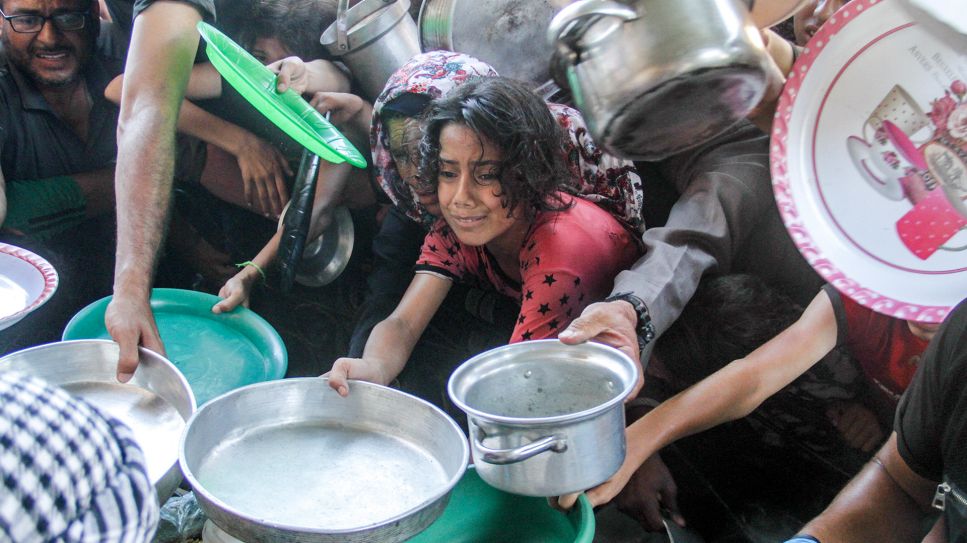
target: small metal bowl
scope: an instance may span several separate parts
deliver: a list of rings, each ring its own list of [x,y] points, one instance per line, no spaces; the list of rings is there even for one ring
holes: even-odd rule
[[[0,371],[15,371],[43,379],[94,405],[106,415],[116,418],[129,427],[145,456],[148,474],[157,491],[159,502],[163,503],[180,483],[182,478],[178,465],[178,451],[181,434],[196,407],[195,400],[187,381],[174,365],[162,356],[143,348],[139,352],[140,361],[132,379],[126,384],[119,383],[116,378],[119,349],[118,344],[108,340],[78,340],[46,344],[12,353],[0,359]]]
[[[334,209],[332,221],[318,238],[306,244],[301,261],[298,266],[295,281],[305,286],[312,287],[320,287],[328,284],[337,279],[347,266],[353,251],[354,241],[354,226],[351,214],[346,207],[341,206]]]

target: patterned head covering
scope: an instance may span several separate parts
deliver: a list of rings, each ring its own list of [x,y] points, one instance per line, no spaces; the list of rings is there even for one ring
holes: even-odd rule
[[[491,66],[466,54],[446,51],[434,51],[415,56],[390,77],[384,89],[374,104],[370,141],[377,181],[392,202],[410,218],[429,227],[436,219],[421,206],[414,190],[401,178],[389,148],[390,135],[384,123],[395,103],[405,102],[410,109],[417,100],[400,99],[406,95],[417,95],[425,97],[427,101],[445,96],[452,90],[476,77],[498,77],[497,73]],[[581,115],[577,110],[560,104],[547,104],[566,136],[564,143],[565,162],[574,177],[572,185],[578,195],[597,204],[608,211],[632,231],[641,232],[645,229],[642,217],[643,193],[641,180],[631,162],[606,153],[593,142]]]
[[[415,56],[392,75],[374,104],[370,142],[377,182],[395,205],[413,220],[429,225],[433,219],[419,204],[415,191],[404,182],[399,173],[390,152],[389,141],[390,135],[384,124],[385,118],[384,107],[407,94],[423,95],[430,100],[440,98],[474,77],[497,77],[497,73],[492,67],[466,54],[446,51],[433,51]]]

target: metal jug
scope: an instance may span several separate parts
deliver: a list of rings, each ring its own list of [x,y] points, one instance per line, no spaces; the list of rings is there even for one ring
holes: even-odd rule
[[[632,6],[609,0],[580,0],[559,11],[548,28],[548,40],[556,46],[551,68],[558,83],[570,88],[576,104],[581,111],[595,140],[616,155],[637,160],[656,160],[705,142],[747,115],[763,96],[767,81],[766,70],[770,60],[746,4],[739,0],[636,0]]]
[[[390,76],[411,58],[421,52],[419,34],[415,22],[409,12],[410,0],[363,0],[348,10],[348,0],[339,0],[336,21],[323,32],[320,41],[330,54],[338,58],[348,66],[354,78],[360,83],[363,93],[368,100],[373,101],[381,92]]]

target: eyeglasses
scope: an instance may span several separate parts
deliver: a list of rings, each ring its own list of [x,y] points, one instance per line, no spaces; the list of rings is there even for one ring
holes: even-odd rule
[[[60,31],[78,31],[85,27],[88,16],[88,11],[75,11],[59,13],[51,16],[35,15],[17,15],[9,16],[5,14],[0,9],[0,16],[9,22],[11,27],[15,32],[22,33],[37,33],[41,31],[47,20],[52,21],[56,28]]]

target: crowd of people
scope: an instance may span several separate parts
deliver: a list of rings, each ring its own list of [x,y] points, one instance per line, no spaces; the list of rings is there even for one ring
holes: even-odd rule
[[[661,452],[694,433],[704,448],[720,448],[722,437],[705,430],[742,419],[757,444],[732,448],[736,458],[778,449],[782,467],[828,504],[827,489],[809,482],[852,480],[824,511],[814,503],[798,513],[812,519],[791,541],[915,541],[967,541],[967,425],[962,417],[967,403],[967,305],[960,303],[944,324],[904,321],[877,314],[822,283],[787,235],[771,194],[768,128],[782,81],[775,82],[751,116],[710,140],[659,161],[631,163],[595,145],[578,110],[535,95],[534,83],[505,79],[483,60],[450,51],[424,52],[398,68],[377,97],[362,96],[351,72],[321,49],[318,36],[336,18],[334,0],[0,0],[0,240],[41,253],[59,270],[62,286],[41,317],[59,328],[85,304],[112,293],[105,326],[121,348],[117,379],[128,382],[137,366],[137,346],[165,352],[148,301],[158,270],[171,257],[190,268],[186,286],[219,293],[215,314],[249,305],[253,290],[275,268],[281,235],[279,224],[302,148],[247,105],[207,61],[195,24],[213,22],[278,74],[278,90],[295,89],[371,159],[368,169],[325,163],[320,166],[309,238],[326,230],[338,205],[378,209],[363,294],[343,356],[317,369],[342,396],[352,393],[350,379],[397,386],[462,417],[446,396],[447,379],[457,364],[489,348],[515,342],[558,337],[563,343],[602,342],[623,351],[644,369],[628,407],[627,458],[614,478],[587,492],[593,506],[614,501],[649,530],[691,519],[677,501],[693,489],[677,483]],[[38,482],[3,478],[10,498],[0,498],[0,533],[17,541],[68,540],[90,526],[98,494],[120,484],[132,524],[110,540],[141,541],[157,513],[137,474],[138,452],[127,451],[124,428],[82,409],[104,440],[119,477],[58,509],[57,524],[30,498]],[[24,378],[0,379],[2,463],[24,463],[28,455],[7,446],[10,433],[51,415],[21,405],[73,402]],[[788,73],[801,48],[844,1],[814,0],[797,12],[789,30],[762,30],[776,73]],[[0,354],[59,339],[49,328],[20,326],[1,333]],[[552,497],[553,506],[569,509],[575,496]],[[796,465],[804,455],[814,460],[815,473]],[[716,528],[698,523],[710,540]]]

